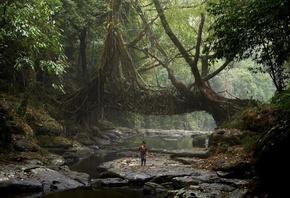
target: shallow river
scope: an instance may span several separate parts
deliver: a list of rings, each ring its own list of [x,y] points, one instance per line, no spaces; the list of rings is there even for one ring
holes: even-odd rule
[[[71,165],[70,168],[72,170],[88,173],[92,178],[97,178],[100,173],[96,169],[97,166],[104,162],[106,162],[120,158],[124,157],[122,154],[122,149],[128,148],[132,150],[137,152],[133,152],[131,157],[138,157],[139,155],[138,147],[139,147],[144,139],[146,141],[149,152],[150,152],[150,149],[159,150],[170,150],[185,149],[194,148],[193,139],[190,135],[176,135],[172,136],[166,135],[152,135],[144,137],[136,136],[126,139],[122,143],[118,143],[114,146],[105,150],[97,150],[95,155],[93,155],[87,158],[82,160],[78,163]],[[206,140],[204,140],[204,145],[206,148]]]
[[[130,148],[132,155],[138,157],[139,153],[137,148],[138,148],[143,140],[145,140],[149,149],[160,150],[167,150],[186,149],[195,147],[195,142],[191,135],[192,134],[182,135],[176,135],[171,136],[167,135],[160,135],[139,136],[135,136],[127,139],[113,146],[109,147],[105,150],[96,150],[95,154],[87,158],[83,159],[79,162],[70,166],[71,170],[88,173],[91,178],[98,178],[100,173],[97,170],[97,168],[101,163],[124,157],[122,154],[122,149],[126,149]],[[138,198],[143,198],[142,189],[137,187],[131,188],[115,188],[105,189],[94,191],[90,186],[85,188],[78,188],[63,192],[59,192],[45,195],[40,198],[83,198],[81,197],[88,198],[92,197],[105,198],[131,198],[129,197]],[[204,139],[204,147],[206,147],[207,143],[206,139]]]

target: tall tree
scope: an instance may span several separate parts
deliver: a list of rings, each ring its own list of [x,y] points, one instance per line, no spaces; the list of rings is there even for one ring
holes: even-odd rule
[[[88,59],[92,59],[97,55],[95,51],[93,57],[89,55],[89,47],[96,45],[96,38],[98,34],[106,34],[103,30],[105,26],[104,21],[107,17],[109,11],[108,10],[107,1],[81,0],[60,0],[62,4],[62,9],[57,13],[56,18],[59,20],[61,29],[65,32],[63,34],[66,46],[66,54],[68,57],[70,62],[77,66],[78,74],[78,79],[81,79],[84,83],[90,76],[90,71],[88,70],[89,66],[95,69],[97,62],[91,63],[94,65],[89,65],[90,61]],[[103,39],[105,37],[100,37]]]
[[[27,105],[30,97],[33,94],[37,80],[42,83],[44,74],[53,74],[60,75],[64,72],[65,64],[65,58],[63,48],[61,41],[61,35],[53,19],[54,11],[52,11],[46,2],[34,0],[24,1],[5,1],[0,4],[1,18],[0,41],[0,57],[1,70],[0,74],[1,78],[12,84],[20,90],[25,90],[25,92],[22,103],[19,110],[22,115],[25,114]],[[58,10],[57,6],[54,10]]]
[[[83,103],[74,102],[88,96],[85,92],[89,91],[93,93],[95,89],[100,90],[97,94],[90,94],[87,100],[93,103],[89,105],[82,105],[85,107],[97,105],[100,111],[104,105],[109,108],[111,106],[125,110],[148,114],[165,114],[169,115],[182,114],[194,111],[206,111],[212,114],[218,125],[233,115],[240,107],[249,104],[239,100],[230,100],[221,96],[213,91],[205,82],[218,73],[226,67],[230,61],[226,61],[219,69],[212,73],[208,74],[206,69],[210,65],[205,62],[210,60],[207,53],[203,58],[201,53],[203,42],[202,36],[205,19],[205,14],[201,13],[197,25],[194,42],[190,43],[185,41],[181,42],[182,37],[176,35],[172,30],[165,16],[163,6],[156,0],[153,1],[154,5],[142,1],[143,6],[152,10],[148,17],[142,11],[141,6],[141,2],[137,1],[132,2],[137,10],[141,19],[141,28],[140,33],[128,46],[132,49],[138,50],[140,54],[144,54],[147,60],[152,61],[150,65],[153,69],[155,64],[165,69],[172,86],[168,88],[155,87],[152,89],[146,84],[142,80],[134,68],[134,62],[129,53],[121,30],[122,19],[120,14],[122,9],[122,1],[112,0],[111,5],[112,14],[107,37],[104,46],[104,51],[99,70],[91,82],[74,94],[80,98],[73,100],[69,100],[73,97],[68,96],[69,101],[65,106],[69,107]],[[177,59],[183,60],[184,67],[188,65],[195,80],[190,84],[186,84],[176,78],[173,68]],[[162,25],[163,29],[156,26],[157,34],[150,29],[155,26],[154,22]],[[204,69],[200,70],[199,65],[201,59],[204,60]],[[163,31],[167,34],[166,41],[160,42],[158,36],[165,41]],[[146,17],[153,19],[146,21]],[[96,98],[101,98],[98,101],[94,100]],[[82,108],[77,108],[79,112]],[[150,42],[143,42],[147,40]]]
[[[289,68],[290,45],[290,11],[289,13],[290,3],[288,0],[247,0],[243,1],[237,0],[233,0],[229,1],[220,1],[217,3],[212,3],[208,13],[217,18],[211,28],[213,35],[208,40],[209,42],[207,51],[215,51],[219,59],[224,57],[231,58],[243,59],[251,57],[258,63],[264,65],[264,71],[268,72],[272,78],[278,92],[283,91],[287,85],[288,73],[285,73],[285,65],[288,61],[288,66]]]

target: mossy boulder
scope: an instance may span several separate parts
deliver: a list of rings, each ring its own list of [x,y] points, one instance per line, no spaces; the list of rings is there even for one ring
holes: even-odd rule
[[[30,140],[34,138],[34,132],[32,128],[27,124],[23,118],[18,115],[16,110],[19,103],[17,103],[16,99],[12,97],[9,97],[0,95],[0,128],[1,132],[0,141],[0,145],[2,145],[5,147],[11,147],[12,141],[18,138],[13,137],[16,135],[21,136],[23,135],[25,138]]]
[[[95,144],[95,140],[91,137],[93,136],[87,132],[88,133],[84,132],[79,132],[75,138],[78,142],[84,145],[93,145]]]
[[[221,128],[222,129],[218,129],[214,130],[214,132],[210,134],[209,139],[209,145],[210,151],[213,155],[214,154],[222,152],[225,152],[229,147],[242,144],[244,139],[250,137],[254,136],[257,134],[254,132],[250,131],[246,131],[237,129],[233,129]]]
[[[28,152],[26,151],[36,152],[40,150],[40,148],[37,144],[33,139],[29,139],[24,135],[13,135],[12,145],[14,150],[17,151],[23,152],[24,151]]]
[[[27,113],[27,121],[29,124],[33,129],[35,133],[35,135],[53,135],[58,136],[64,133],[65,132],[65,128],[56,120],[50,116],[50,115],[43,111],[30,110],[32,111],[29,113]]]
[[[37,138],[39,145],[44,148],[71,148],[72,146],[72,142],[68,139],[66,137],[60,136],[55,136],[39,135],[41,136],[37,136]]]

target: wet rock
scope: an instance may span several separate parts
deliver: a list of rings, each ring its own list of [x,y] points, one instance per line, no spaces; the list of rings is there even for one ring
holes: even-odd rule
[[[113,173],[119,177],[124,178],[129,180],[133,183],[143,183],[152,180],[156,181],[158,180],[162,181],[163,180],[167,180],[177,175],[183,176],[190,173],[191,167],[189,166],[180,166],[181,163],[175,161],[170,159],[169,156],[159,155],[154,156],[152,153],[147,160],[146,166],[140,166],[140,158],[123,158],[115,160],[111,164],[105,163],[98,166],[103,168],[107,167],[107,171]]]
[[[224,198],[226,195],[220,192],[213,192],[215,191],[208,192],[202,191],[204,190],[196,186],[193,187],[189,189],[171,190],[170,190],[166,193],[165,197],[170,198],[182,197],[183,198]]]
[[[24,193],[31,192],[35,192],[48,193],[58,191],[62,191],[79,187],[84,186],[89,186],[89,175],[85,173],[80,173],[71,171],[67,168],[55,168],[55,170],[44,166],[31,163],[27,164],[7,165],[0,167],[1,170],[0,175],[0,192],[4,194],[8,194],[14,192]]]
[[[220,192],[218,191],[225,192],[231,192],[235,190],[235,188],[229,185],[218,183],[201,183],[200,186],[203,189],[205,189],[209,191],[213,191]]]
[[[143,187],[143,194],[147,197],[154,197],[158,196],[160,197],[166,193],[169,190],[165,188],[161,185],[153,182],[146,182]]]
[[[227,162],[229,163],[224,163],[220,165],[215,167],[214,169],[220,177],[234,178],[238,178],[243,179],[252,178],[254,175],[254,170],[253,165],[249,162],[233,162],[231,163]]]
[[[204,193],[203,193],[200,191],[195,191],[188,189],[182,189],[178,190],[170,190],[166,193],[165,197],[170,198],[180,197],[185,198],[207,198],[208,194]],[[215,196],[210,196],[213,197]]]
[[[26,151],[30,151],[35,152],[39,150],[39,146],[35,143],[29,140],[25,139],[19,139],[21,140],[16,140],[12,142],[13,147],[15,151],[21,151],[19,152]]]
[[[129,186],[129,181],[125,179],[119,178],[106,178],[104,179],[94,179],[91,184],[94,189],[98,189],[102,187],[120,187]]]
[[[70,140],[65,137],[61,136],[53,136],[43,135],[39,135],[38,134],[37,139],[40,145],[42,145],[43,148],[52,148],[67,149],[72,147],[72,142]]]
[[[145,173],[130,173],[126,172],[128,173],[122,174],[119,175],[123,178],[125,178],[130,181],[130,183],[137,185],[139,184],[143,184],[151,179],[152,179],[153,176],[149,174]]]
[[[225,178],[218,175],[215,171],[209,170],[195,169],[191,166],[175,160],[168,155],[151,153],[151,155],[147,160],[146,166],[140,166],[139,158],[132,158],[128,157],[119,159],[104,163],[100,165],[104,171],[101,175],[106,176],[106,181],[110,183],[109,177],[113,178],[117,177],[123,180],[127,180],[130,185],[143,185],[143,193],[149,197],[195,197],[199,198],[204,197],[238,197],[243,195],[247,192],[237,189],[244,189],[248,182],[247,180]],[[171,184],[169,185],[162,185],[164,184]]]
[[[109,138],[112,142],[113,141],[120,140],[122,137],[122,133],[120,131],[116,130],[108,130],[107,129],[106,134]]]
[[[169,190],[164,197],[171,198],[181,197],[184,198],[244,198],[247,192],[247,190],[243,188],[239,189],[235,189],[235,190],[231,192],[219,191],[221,190],[210,188],[212,189],[205,189],[204,186],[190,186],[190,187],[177,190]]]
[[[107,162],[103,163],[97,167],[97,170],[104,171],[105,171],[111,167],[114,162],[112,161]]]
[[[57,155],[50,153],[45,156],[49,163],[50,164],[56,166],[60,166],[64,164],[65,164],[66,161],[65,160],[62,156]]]
[[[98,137],[94,137],[95,144],[99,145],[99,148],[103,146],[105,146],[111,144],[111,142],[108,137],[108,139],[106,139]]]
[[[92,179],[92,183],[91,186],[93,190],[99,190],[102,186],[102,182],[101,184],[102,179]]]
[[[175,160],[185,165],[188,165],[197,164],[203,161],[203,160],[198,158],[192,157],[174,157],[174,161]]]
[[[172,158],[181,157],[191,157],[204,158],[202,159],[209,157],[209,150],[204,148],[194,148],[190,149],[182,149],[170,151],[170,155]]]
[[[193,169],[191,174],[189,176],[177,177],[173,178],[172,180],[173,188],[176,189],[180,189],[186,186],[194,185],[198,185],[202,183],[203,182],[213,182],[217,180],[218,180],[218,176],[213,172],[204,170],[194,169]]]

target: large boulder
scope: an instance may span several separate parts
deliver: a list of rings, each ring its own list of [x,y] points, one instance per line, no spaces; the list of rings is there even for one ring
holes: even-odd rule
[[[15,193],[23,193],[21,194],[32,193],[36,196],[36,195],[40,196],[44,194],[63,191],[80,187],[85,187],[90,185],[90,179],[88,173],[83,173],[72,171],[66,166],[53,166],[47,167],[42,164],[42,162],[35,160],[30,160],[25,163],[19,164],[0,165],[1,172],[0,173],[0,195],[7,195]]]

